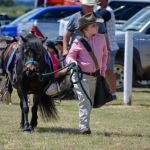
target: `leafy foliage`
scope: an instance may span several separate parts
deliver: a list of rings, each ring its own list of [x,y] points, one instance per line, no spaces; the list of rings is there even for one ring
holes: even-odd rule
[[[14,4],[15,3],[11,0],[0,0],[0,6],[13,6]]]
[[[29,8],[26,7],[21,5],[13,5],[12,7],[8,7],[0,6],[0,12],[3,12],[10,16],[14,16],[17,17],[23,15]],[[1,0],[0,1],[1,3]]]

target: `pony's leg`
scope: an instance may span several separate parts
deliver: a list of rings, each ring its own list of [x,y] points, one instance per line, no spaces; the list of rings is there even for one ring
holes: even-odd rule
[[[24,126],[23,131],[27,133],[31,131],[30,127],[29,126],[28,117],[29,109],[27,97],[27,94],[23,93],[22,89],[20,88],[17,89],[18,95],[20,98],[20,100],[22,104],[21,103],[22,107],[22,111],[24,118],[23,116],[24,120]]]
[[[9,104],[13,103],[12,102],[11,95],[13,91],[12,85],[10,81],[9,80],[8,86],[8,90],[10,94],[10,100]]]
[[[38,117],[37,113],[38,107],[38,101],[37,97],[38,99],[37,95],[34,95],[33,97],[33,101],[32,112],[32,116],[30,124],[31,128],[32,129],[33,129],[37,126],[38,122],[37,121]]]
[[[21,119],[20,126],[23,130],[24,126],[24,119],[23,106],[22,101],[20,101],[21,114]]]

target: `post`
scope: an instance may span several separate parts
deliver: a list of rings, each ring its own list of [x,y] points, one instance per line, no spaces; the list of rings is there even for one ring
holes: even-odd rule
[[[133,64],[133,31],[126,31],[125,36],[125,51],[124,58],[125,56],[124,61],[124,104],[129,105],[131,105],[132,95],[132,80]]]

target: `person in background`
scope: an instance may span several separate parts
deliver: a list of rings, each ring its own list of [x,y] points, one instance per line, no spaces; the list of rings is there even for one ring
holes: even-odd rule
[[[79,129],[81,134],[91,134],[90,125],[90,115],[92,108],[91,102],[93,104],[96,85],[96,69],[95,64],[93,60],[87,50],[83,45],[80,40],[81,39],[75,39],[66,57],[66,62],[67,64],[74,63],[80,68],[83,74],[83,78],[81,79],[80,83],[76,81],[79,81],[77,72],[73,74],[72,77],[73,82],[77,82],[77,84],[74,84],[74,89],[77,95],[79,102],[78,100],[79,108]],[[101,76],[105,76],[106,66],[107,62],[108,54],[105,36],[104,34],[99,34],[98,32],[99,26],[96,21],[102,22],[104,20],[97,19],[93,13],[89,13],[87,14],[82,16],[79,20],[79,26],[78,28],[82,34],[84,39],[88,42],[92,49],[97,59],[99,65],[100,71]]]
[[[62,54],[63,52],[63,36],[58,36],[55,41],[55,45],[58,50],[59,60],[61,67],[64,67],[65,65],[64,58]]]
[[[46,92],[46,94],[50,96],[54,96],[58,94],[59,93],[61,89],[60,88],[60,84],[67,72],[67,68],[64,69],[54,74],[54,81],[51,83]],[[49,55],[51,60],[52,60],[53,65],[53,69],[54,73],[56,70],[57,72],[60,66],[59,59],[58,51],[55,46],[55,43],[53,41],[49,40],[48,40],[45,45],[46,50],[48,51],[50,55]]]
[[[69,22],[67,26],[67,29],[64,35],[63,42],[63,56],[66,56],[68,52],[68,50],[73,41],[76,37],[80,37],[81,35],[81,33],[77,30],[78,28],[78,21],[80,17],[88,13],[93,12],[95,3],[95,0],[84,0],[80,1],[81,3],[82,11],[78,12],[74,14],[70,17]]]
[[[102,16],[104,10],[105,10],[109,11],[111,15],[110,19],[106,22],[107,35],[108,39],[107,40],[108,44],[107,44],[109,52],[109,60],[107,65],[106,78],[108,82],[113,98],[113,99],[117,99],[116,92],[116,77],[114,73],[115,57],[118,49],[119,49],[118,45],[116,41],[115,32],[116,28],[115,30],[115,16],[113,10],[108,5],[108,0],[98,0],[102,3],[97,4],[101,7],[97,12],[98,14],[99,12]]]
[[[59,67],[58,54],[58,52],[55,46],[54,42],[53,42],[49,40],[46,42],[46,48],[49,52],[53,63],[53,67],[54,71],[57,71]],[[55,74],[55,77],[57,77],[57,74]]]
[[[47,41],[46,44],[45,49],[46,47],[46,49],[49,53],[49,55],[53,65],[53,69],[51,70],[56,71],[57,71],[59,66],[58,57],[57,59],[56,51],[57,51],[55,47],[55,44],[51,41]],[[46,91],[46,94],[50,96],[54,96],[58,94],[60,91],[59,85],[57,81],[56,82],[56,78],[58,78],[58,74],[56,72],[54,75],[54,82],[51,83]]]
[[[63,36],[58,36],[55,41],[55,45],[60,52],[62,53],[63,51]]]
[[[62,98],[65,99],[71,99],[76,98],[76,96],[73,90],[73,85],[71,81],[70,83],[70,76],[69,71],[65,70],[67,71],[63,77],[61,76],[58,80],[60,86],[60,90],[63,91],[63,95]],[[58,50],[59,58],[59,60],[60,68],[65,68],[66,66],[65,58],[62,54],[63,50],[63,36],[58,36],[55,40],[55,45]],[[61,72],[63,71],[64,73],[64,69]]]
[[[55,70],[56,72],[59,68],[63,68],[63,66],[61,66],[60,57],[59,52],[56,46],[56,43],[50,40],[49,39],[46,43],[46,48],[50,53],[53,63],[54,72]],[[57,73],[56,77],[63,76],[66,74],[67,69],[67,68],[60,71]]]

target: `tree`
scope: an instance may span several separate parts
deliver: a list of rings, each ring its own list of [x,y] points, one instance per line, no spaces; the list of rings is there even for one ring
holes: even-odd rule
[[[0,6],[13,6],[14,4],[13,0],[0,0]]]

